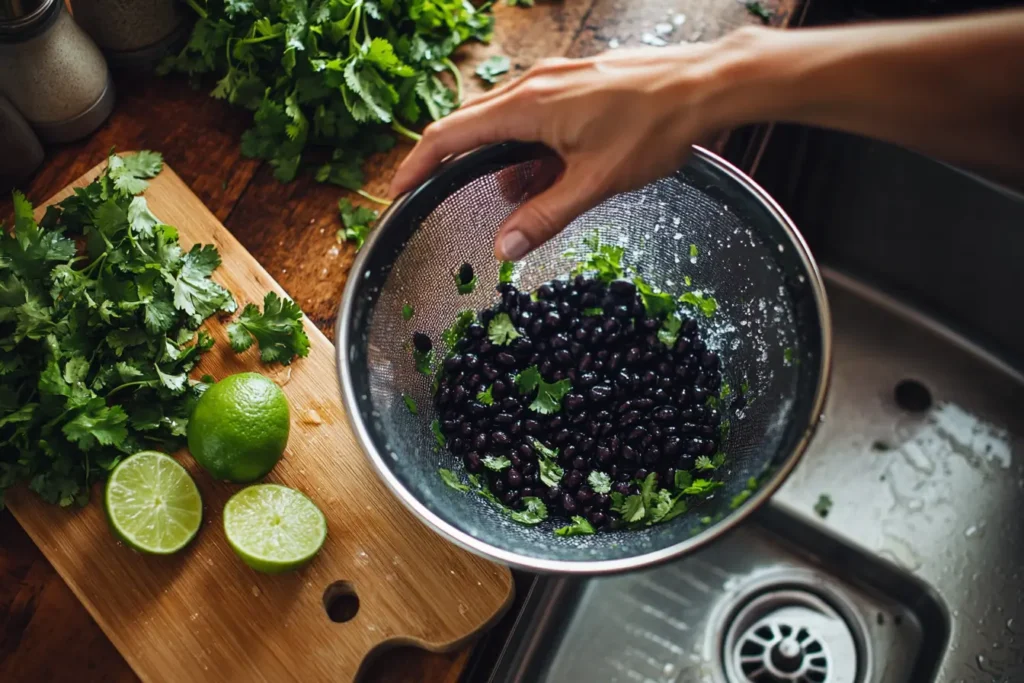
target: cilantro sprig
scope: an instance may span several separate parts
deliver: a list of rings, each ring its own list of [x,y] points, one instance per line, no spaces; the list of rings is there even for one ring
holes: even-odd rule
[[[529,406],[529,409],[542,414],[552,414],[561,411],[561,401],[571,388],[571,380],[565,379],[551,383],[544,381],[536,365],[527,368],[517,375],[515,379],[515,384],[520,391],[529,396],[535,389],[538,393]]]
[[[217,79],[210,96],[253,111],[252,125],[240,138],[243,155],[268,160],[278,180],[289,183],[306,163],[310,147],[328,148],[332,153],[315,171],[315,179],[358,191],[363,182],[362,163],[367,156],[393,147],[395,133],[417,140],[419,136],[408,128],[426,120],[442,118],[460,104],[461,93],[450,90],[438,75],[450,71],[460,92],[462,78],[450,57],[465,41],[490,41],[494,21],[486,4],[480,10],[467,2],[436,2],[429,0],[353,0],[346,2],[309,2],[294,0],[275,2],[189,0],[198,17],[189,40],[181,52],[160,64],[161,74],[174,71]]]
[[[279,362],[284,365],[288,365],[297,357],[305,357],[309,355],[310,343],[302,324],[303,315],[301,310],[292,300],[279,297],[275,292],[268,292],[264,298],[264,309],[262,313],[256,305],[251,303],[245,307],[237,320],[227,326],[230,345],[235,352],[242,352],[249,348],[254,341],[259,345],[261,361],[267,363]]]
[[[186,253],[179,244],[177,231],[153,214],[140,194],[163,166],[160,154],[146,151],[123,157],[110,153],[104,173],[35,220],[31,203],[15,192],[13,233],[0,225],[0,507],[7,488],[24,483],[46,501],[64,506],[87,503],[91,483],[102,481],[124,456],[149,447],[172,452],[183,446],[191,409],[213,378],[192,379],[188,376],[214,341],[201,327],[207,316],[236,309],[232,294],[210,278],[221,262],[215,246],[198,244]]]

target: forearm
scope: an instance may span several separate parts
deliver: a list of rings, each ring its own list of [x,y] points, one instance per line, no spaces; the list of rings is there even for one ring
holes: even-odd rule
[[[1024,178],[1024,11],[1018,10],[951,19],[785,31],[763,30],[751,32],[724,46],[733,56],[720,60],[717,77],[724,86],[711,109],[731,125],[773,120],[837,129],[897,143],[945,160],[981,170],[1002,178]]]

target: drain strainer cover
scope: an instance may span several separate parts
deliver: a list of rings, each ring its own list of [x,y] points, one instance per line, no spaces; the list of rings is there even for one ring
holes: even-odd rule
[[[729,683],[858,683],[858,657],[856,640],[846,620],[824,600],[804,590],[788,589],[763,593],[752,599],[736,613],[725,639],[723,657]]]

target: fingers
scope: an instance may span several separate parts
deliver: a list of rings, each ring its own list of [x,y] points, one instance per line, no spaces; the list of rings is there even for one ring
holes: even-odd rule
[[[596,205],[602,198],[586,173],[577,168],[570,168],[551,187],[516,210],[503,225],[496,238],[495,255],[500,260],[517,261],[558,233],[580,214]]]

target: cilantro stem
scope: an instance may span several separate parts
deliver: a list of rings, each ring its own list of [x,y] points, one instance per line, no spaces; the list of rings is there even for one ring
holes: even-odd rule
[[[198,5],[198,3],[194,0],[185,0],[188,5],[203,19],[207,19],[208,15],[206,11]]]
[[[353,27],[349,35],[350,41],[350,54],[355,55],[359,52],[358,38],[357,40],[358,29],[361,23],[361,11],[362,7],[361,3],[356,3],[354,9],[355,16],[352,25]]]
[[[113,395],[123,389],[128,387],[146,385],[153,385],[154,380],[141,380],[125,383],[116,387],[106,394],[105,398],[109,399]]]
[[[457,66],[450,60],[452,59],[445,57],[442,62],[452,74],[456,85],[457,93],[457,106],[462,104],[464,96],[464,85],[461,73]]]
[[[247,38],[241,39],[237,39],[237,42],[241,44],[252,44],[259,43],[279,38],[285,34],[281,33],[273,33],[258,37]]]
[[[419,141],[422,137],[421,135],[405,127],[397,121],[392,121],[391,127],[394,131],[414,141]]]
[[[372,202],[385,206],[389,206],[392,204],[391,200],[384,198],[379,197],[363,190],[360,189],[355,192],[362,197]]]

